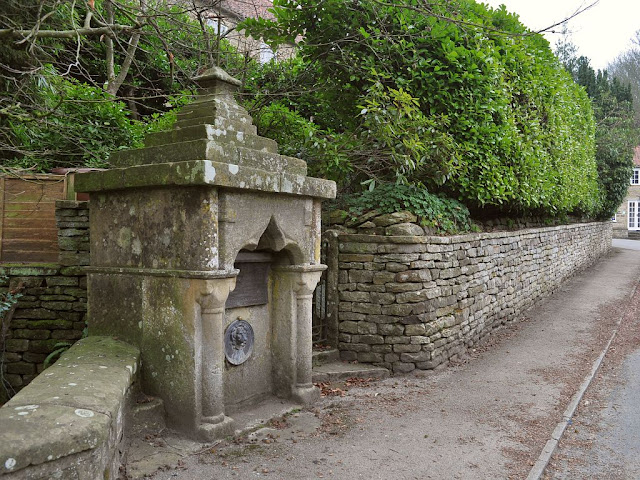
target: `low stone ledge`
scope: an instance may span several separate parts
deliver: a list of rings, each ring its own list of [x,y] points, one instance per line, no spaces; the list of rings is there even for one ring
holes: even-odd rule
[[[138,369],[139,349],[108,337],[89,337],[76,343],[55,364],[40,375],[0,409],[0,476],[11,479],[78,478],[76,479],[117,478],[120,461],[119,445],[122,441],[129,393]]]

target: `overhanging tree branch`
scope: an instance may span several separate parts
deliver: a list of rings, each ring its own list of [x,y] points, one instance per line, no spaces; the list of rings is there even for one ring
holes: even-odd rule
[[[81,28],[66,30],[39,30],[33,35],[38,38],[74,39],[81,36],[92,36],[111,35],[120,32],[135,32],[140,30],[140,26],[136,26],[113,24],[100,27]],[[0,38],[6,37],[19,39],[23,39],[33,33],[32,30],[10,29],[0,29]]]

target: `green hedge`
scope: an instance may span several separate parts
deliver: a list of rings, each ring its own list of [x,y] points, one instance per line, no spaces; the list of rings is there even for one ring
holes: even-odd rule
[[[298,80],[299,95],[274,95],[280,85],[269,76],[256,80],[256,88],[266,88],[278,106],[296,113],[296,118],[314,118],[315,130],[307,137],[286,133],[286,126],[279,125],[280,140],[317,137],[311,145],[322,146],[321,139],[330,137],[335,161],[323,160],[314,173],[337,179],[344,190],[357,190],[359,184],[410,183],[450,195],[475,210],[487,209],[510,213],[559,215],[566,213],[595,214],[601,203],[594,152],[594,119],[590,102],[584,90],[575,84],[556,59],[543,37],[527,30],[516,17],[501,9],[494,10],[470,0],[459,0],[430,4],[427,12],[422,1],[410,0],[388,4],[372,0],[323,0],[321,10],[315,0],[275,0],[275,22],[263,19],[247,21],[247,31],[275,44],[302,37],[299,50],[301,60],[292,63],[291,76]],[[288,124],[292,132],[300,128],[300,121]],[[305,158],[314,166],[313,156]]]

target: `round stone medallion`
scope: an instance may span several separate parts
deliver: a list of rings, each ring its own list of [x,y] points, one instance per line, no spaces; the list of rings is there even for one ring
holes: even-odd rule
[[[245,362],[250,356],[252,352],[254,343],[254,332],[251,326],[247,321],[239,319],[231,323],[227,328],[225,332],[225,355],[228,362],[234,365],[239,365]]]

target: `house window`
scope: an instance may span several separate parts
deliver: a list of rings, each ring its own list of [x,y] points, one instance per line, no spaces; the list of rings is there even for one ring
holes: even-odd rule
[[[633,173],[631,179],[631,185],[640,185],[640,168],[634,168]]]
[[[218,25],[220,28],[220,33],[221,35],[225,34],[228,30],[228,28],[217,18],[210,18],[206,20],[206,24],[212,28],[216,33],[217,35],[218,31]]]
[[[270,61],[275,58],[275,54],[273,50],[266,44],[263,42],[261,42],[259,48],[259,62],[262,64],[268,63]]]
[[[628,201],[628,230],[640,230],[640,201]]]

